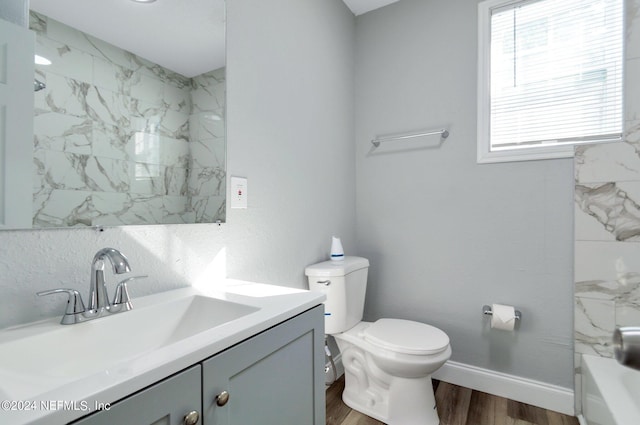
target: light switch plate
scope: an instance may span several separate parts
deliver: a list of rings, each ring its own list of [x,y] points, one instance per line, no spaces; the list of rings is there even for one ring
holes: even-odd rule
[[[231,197],[230,204],[231,208],[240,209],[247,209],[247,179],[242,177],[235,177],[231,176]]]

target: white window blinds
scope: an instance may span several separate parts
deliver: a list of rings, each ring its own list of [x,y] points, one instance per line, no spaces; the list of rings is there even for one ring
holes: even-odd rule
[[[623,0],[542,0],[515,3],[491,10],[490,57],[490,150],[494,151],[552,145],[620,140],[622,129],[623,47]]]

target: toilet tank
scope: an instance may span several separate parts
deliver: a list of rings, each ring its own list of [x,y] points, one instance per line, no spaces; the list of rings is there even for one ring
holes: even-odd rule
[[[304,272],[308,277],[309,287],[311,291],[323,292],[326,296],[325,304],[325,334],[335,334],[347,331],[362,320],[364,307],[369,263],[367,259],[359,257],[346,257],[342,261],[328,261],[308,266]]]

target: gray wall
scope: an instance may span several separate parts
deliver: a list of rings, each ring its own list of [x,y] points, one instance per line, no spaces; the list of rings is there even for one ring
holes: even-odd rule
[[[28,0],[0,0],[0,18],[13,23],[24,27],[28,26]]]
[[[235,235],[229,242],[229,271],[231,275],[270,283],[303,281],[303,265],[328,258],[332,234],[343,237],[346,252],[355,250],[355,236],[354,105],[354,57],[355,32],[354,17],[341,0],[228,0],[227,4],[228,38],[228,176],[248,176],[249,210],[228,210]]]
[[[454,361],[572,388],[572,346],[573,184],[572,159],[476,165],[476,100],[477,2],[465,0],[437,1],[405,0],[357,18],[356,43],[356,173],[358,253],[372,260],[365,314],[369,320],[384,316],[420,320],[442,328],[451,337]],[[379,134],[434,128],[450,124],[451,136],[438,148],[438,138],[379,149],[382,154],[370,155],[370,139]],[[486,320],[481,313],[482,305],[493,303],[514,304],[524,315],[520,329],[513,334],[488,329]]]
[[[353,132],[353,71],[354,17],[340,0],[306,0],[303,5],[297,0],[270,0],[268,8],[259,0],[228,0],[228,166],[229,174],[249,177],[249,210],[228,210],[228,223],[221,225],[178,225],[107,228],[103,233],[88,229],[0,231],[0,328],[41,318],[60,315],[65,309],[62,297],[37,298],[33,293],[47,288],[70,287],[87,293],[90,262],[95,252],[106,245],[118,248],[129,256],[134,274],[148,274],[149,278],[129,285],[133,297],[196,283],[210,284],[212,276],[227,274],[231,277],[301,288],[307,287],[303,272],[305,265],[327,258],[331,234],[340,234],[345,240],[345,250],[355,250],[355,189]]]

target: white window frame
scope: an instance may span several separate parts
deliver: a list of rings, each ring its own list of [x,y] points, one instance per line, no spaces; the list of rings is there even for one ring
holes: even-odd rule
[[[570,158],[574,156],[574,144],[558,144],[539,145],[534,148],[517,148],[491,151],[490,134],[490,81],[491,71],[490,67],[491,57],[491,19],[493,10],[520,3],[524,3],[531,0],[485,0],[478,4],[478,67],[477,108],[477,129],[478,133],[477,150],[477,163],[493,163],[523,161],[562,158]],[[617,139],[604,142],[617,142],[623,139]],[[627,9],[623,4],[623,10]]]

